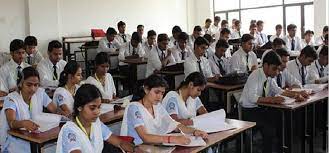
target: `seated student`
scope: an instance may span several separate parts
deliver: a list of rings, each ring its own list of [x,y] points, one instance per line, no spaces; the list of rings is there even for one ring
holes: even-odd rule
[[[252,35],[248,34],[244,34],[241,38],[241,45],[240,49],[233,54],[231,60],[231,71],[229,72],[233,72],[236,71],[242,73],[248,73],[249,71],[253,71],[257,69],[257,65],[258,65],[256,54],[252,51],[253,44],[252,42],[254,38]]]
[[[289,61],[289,56],[290,56],[288,52],[285,48],[278,48],[274,50],[272,51],[274,51],[280,56],[282,63],[278,69],[279,69],[279,74],[273,79],[275,79],[277,84],[280,88],[284,89],[289,88],[287,89],[296,88],[301,88],[302,86],[301,82],[298,80],[287,71],[289,70],[286,69],[288,61]],[[279,39],[281,38],[277,38],[275,39]]]
[[[161,68],[171,63],[175,63],[175,60],[172,54],[172,50],[168,48],[168,45],[169,39],[167,35],[168,34],[159,34],[157,40],[157,46],[153,47],[149,55],[146,68],[146,78],[155,72],[159,71]]]
[[[276,95],[281,95],[296,98],[296,100],[301,101],[305,100],[305,99],[300,92],[295,92],[287,90],[284,90],[278,87],[273,78],[278,75],[278,70],[281,64],[281,60],[279,56],[275,52],[271,51],[264,58],[263,62],[262,67],[252,72],[248,78],[243,90],[240,100],[242,107],[242,116],[243,120],[256,122],[257,125],[260,129],[263,136],[263,152],[269,153],[273,151],[272,146],[274,142],[276,128],[279,123],[277,118],[278,114],[270,109],[263,109],[262,107],[258,107],[256,103],[268,103],[279,104],[284,102],[284,98]],[[279,146],[274,147],[279,149]]]
[[[229,29],[229,25],[227,20],[222,20],[221,22],[221,26],[220,31],[225,28]]]
[[[117,27],[119,32],[116,36],[115,38],[116,42],[117,42],[121,48],[122,45],[130,40],[131,40],[131,36],[130,34],[126,34],[125,32],[126,28],[126,23],[122,21],[120,21],[117,23]]]
[[[172,35],[169,39],[169,42],[168,47],[171,48],[175,47],[177,45],[178,41],[178,37],[179,35],[182,31],[180,27],[176,25],[176,27],[175,25],[172,29]]]
[[[311,64],[310,69],[310,73],[311,83],[324,83],[328,82],[328,50],[328,46],[323,46],[320,52],[319,51],[319,56],[318,60],[315,61]]]
[[[53,95],[53,101],[60,107],[63,112],[64,115],[68,117],[73,113],[73,110],[74,96],[76,92],[79,87],[78,83],[79,84],[82,78],[82,70],[79,64],[75,61],[69,61],[64,68],[64,69],[60,75],[59,84]]]
[[[232,30],[232,33],[231,38],[234,39],[241,38],[241,37],[243,33],[241,31],[241,22],[238,20],[237,19],[234,23],[235,28],[233,32]]]
[[[267,53],[271,51],[277,51],[275,50],[285,48],[285,44],[286,45],[284,41],[280,38],[275,38],[272,42],[272,49],[269,49],[265,51],[262,55],[261,61],[262,59],[262,62],[264,58]]]
[[[262,44],[263,46],[261,38],[257,35],[257,25],[255,24],[251,24],[249,27],[250,35],[253,36],[252,44],[253,44],[255,49],[257,49],[261,47]]]
[[[216,33],[217,33],[221,32],[218,30],[220,30],[219,23],[221,20],[222,19],[218,16],[216,16],[215,15],[214,20],[212,27],[212,33],[216,35]]]
[[[210,67],[209,62],[204,56],[204,54],[209,45],[209,43],[206,39],[202,37],[198,37],[195,41],[194,43],[194,47],[193,54],[185,60],[184,65],[184,71],[185,77],[194,72],[199,72],[203,74],[207,79],[207,81],[211,81],[212,82],[216,80],[218,80],[218,76],[213,74]]]
[[[85,82],[86,83],[92,84],[96,86],[98,88],[102,95],[102,102],[104,103],[108,103],[112,101],[114,99],[116,99],[116,90],[114,82],[111,74],[109,73],[107,73],[109,69],[110,65],[109,64],[110,62],[108,57],[106,53],[104,52],[100,52],[102,53],[98,53],[95,58],[95,74],[89,76]]]
[[[324,44],[325,42],[325,35],[328,34],[328,26],[324,26],[323,31],[321,36],[316,38],[315,41],[315,46],[319,46]]]
[[[177,90],[168,92],[162,101],[162,105],[167,111],[171,117],[173,119],[182,124],[186,126],[190,126],[193,125],[193,121],[191,118],[195,117],[198,115],[196,114],[201,115],[207,113],[206,109],[203,105],[199,97],[201,93],[205,88],[207,82],[203,75],[199,72],[193,72],[183,80]]]
[[[205,22],[205,24],[202,28],[202,33],[203,35],[206,34],[210,34],[208,35],[213,36],[212,29],[211,31],[211,26],[212,20],[209,18],[207,18]]]
[[[310,30],[307,30],[304,34],[304,39],[301,40],[301,48],[303,48],[307,46],[307,45],[314,46],[313,38],[314,34],[314,32]]]
[[[238,20],[234,18],[233,18],[231,22],[231,27],[229,28],[231,32],[232,31],[236,30],[235,24],[234,23]]]
[[[41,83],[40,85],[43,87],[57,87],[59,83],[59,76],[60,74],[63,70],[67,62],[62,59],[63,58],[63,54],[62,45],[59,41],[55,40],[52,41],[48,43],[48,58],[46,58],[41,61],[40,62],[37,67],[37,69],[40,75]]]
[[[301,44],[301,40],[297,35],[296,37],[296,32],[297,26],[293,24],[289,24],[287,27],[288,34],[282,38],[286,43],[287,50],[290,51],[301,51],[302,49]]]
[[[23,41],[18,39],[14,39],[10,44],[10,48],[11,60],[4,65],[0,68],[0,75],[2,82],[1,89],[0,89],[3,93],[7,94],[17,89],[17,83],[22,74],[21,73],[24,68],[29,66],[29,64],[25,63],[24,60],[25,52],[24,47],[24,43]]]
[[[193,30],[192,36],[191,34],[189,37],[189,42],[188,46],[191,48],[194,48],[194,43],[196,39],[197,38],[201,36],[202,36],[202,28],[199,26],[195,26]]]
[[[260,39],[261,40],[260,43],[261,46],[267,43],[268,42],[268,38],[266,34],[264,33],[263,32],[264,22],[262,20],[258,20],[256,23],[257,27],[257,35]]]
[[[40,126],[35,123],[31,120],[42,116],[41,115],[44,107],[50,112],[55,113],[57,108],[56,106],[45,92],[45,90],[39,87],[39,73],[32,67],[25,67],[22,72],[22,77],[19,79],[18,90],[11,93],[7,96],[4,102],[4,106],[0,116],[1,127],[0,128],[0,143],[2,152],[15,153],[19,153],[23,152],[26,153],[30,153],[30,142],[12,136],[6,133],[10,129],[19,129],[23,128],[29,131],[36,132]]]
[[[211,35],[207,34],[206,33],[203,37],[209,42],[209,46],[206,50],[204,54],[204,57],[208,58],[207,59],[212,56],[215,52],[215,46],[216,44],[214,43],[215,41]]]
[[[220,34],[220,35],[218,39],[215,40],[218,41],[220,39],[222,39],[226,41],[227,43],[229,39],[231,35],[231,34],[230,30],[228,28],[224,28],[222,29],[221,30],[219,34]],[[231,51],[233,50],[233,46],[229,46],[229,50],[228,48],[225,53],[225,57],[227,57],[227,58],[232,56]],[[215,44],[214,42],[214,46],[215,48]]]
[[[138,100],[132,102],[126,107],[122,123],[120,135],[125,136],[130,136],[134,138],[135,146],[143,143],[150,144],[172,143],[181,144],[189,144],[191,140],[184,135],[178,136],[162,136],[165,134],[173,132],[175,130],[179,130],[183,132],[188,134],[192,134],[195,136],[200,136],[204,138],[208,136],[205,132],[189,127],[183,125],[173,120],[165,109],[161,104],[161,101],[167,85],[166,81],[161,77],[154,74],[145,79],[141,92],[137,94]]]
[[[221,39],[217,41],[216,46],[216,50],[215,54],[208,59],[209,63],[210,66],[213,74],[223,76],[228,73],[229,73],[229,59],[225,57],[225,52],[229,46],[229,44],[223,39]]]
[[[39,62],[44,59],[40,52],[36,48],[38,44],[36,37],[32,36],[27,36],[24,41],[24,46],[26,54],[25,58],[25,62],[32,66],[36,67]]]
[[[154,30],[150,30],[149,32],[148,30],[147,37],[147,41],[143,42],[142,45],[144,52],[145,52],[144,57],[147,58],[149,57],[150,52],[155,45],[156,47],[156,37],[157,35],[155,31]]]
[[[136,32],[135,31],[132,35],[131,40],[127,42],[122,44],[121,48],[119,49],[119,53],[118,57],[119,61],[120,59],[119,66],[127,65],[129,65],[125,63],[121,61],[124,61],[122,60],[134,58],[143,57],[145,53],[143,49],[141,44],[142,40],[138,33]]]
[[[102,38],[99,42],[99,43],[97,51],[98,53],[101,52],[111,52],[109,53],[117,52],[119,50],[120,46],[120,45],[115,38],[117,34],[116,30],[114,28],[110,27],[109,27],[106,32],[106,37]]]
[[[128,152],[132,152],[136,151],[134,145],[121,140],[119,137],[114,135],[106,125],[100,121],[99,117],[100,113],[101,99],[101,94],[95,85],[85,84],[78,89],[76,94],[74,98],[74,117],[72,121],[69,121],[62,127],[58,137],[56,149],[57,153],[102,153],[104,142],[111,144]]]
[[[309,69],[312,62],[314,62],[317,58],[318,56],[315,50],[312,46],[307,46],[302,49],[299,57],[294,60],[289,61],[287,67],[288,71],[297,79],[304,85],[310,83],[311,83],[310,73],[311,73]]]
[[[172,48],[172,54],[176,62],[180,63],[184,61],[188,57],[192,54],[192,52],[191,47],[190,49],[188,45],[187,47],[188,39],[188,34],[184,32],[182,32],[178,35],[177,42],[178,42],[177,45]]]
[[[143,36],[144,34],[144,25],[138,25],[137,28],[137,32],[141,38],[142,39],[141,43],[142,42],[148,41],[146,40],[148,39]]]
[[[270,41],[273,42],[275,38],[283,38],[282,32],[283,28],[281,24],[277,24],[275,27],[276,32],[274,36],[273,34],[270,38]]]

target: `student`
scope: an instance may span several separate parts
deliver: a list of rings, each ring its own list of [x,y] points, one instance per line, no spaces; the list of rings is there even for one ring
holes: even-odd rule
[[[146,71],[146,78],[155,72],[159,71],[161,68],[171,63],[175,63],[175,60],[172,54],[172,50],[170,49],[168,49],[168,45],[169,39],[167,35],[168,34],[159,34],[157,40],[157,46],[153,47],[151,51],[150,52],[149,57],[147,62]]]
[[[229,29],[228,28],[224,28],[220,31],[220,35],[218,39],[216,40],[222,39],[226,41],[227,43],[230,37],[231,37],[231,33]],[[231,51],[233,50],[233,46],[230,46],[229,49],[227,49],[225,53],[225,57],[229,58],[230,57],[232,56]]]
[[[41,61],[40,62],[37,67],[38,72],[40,73],[40,77],[41,81],[40,82],[42,87],[57,87],[59,83],[59,76],[60,74],[63,70],[67,62],[62,59],[63,52],[62,48],[62,44],[58,41],[56,40],[52,40],[54,41],[49,42],[48,47],[48,58],[46,58]]]
[[[126,27],[126,23],[122,21],[120,21],[117,23],[117,27],[119,32],[116,36],[115,38],[116,42],[120,45],[118,46],[122,46],[122,45],[130,40],[131,40],[131,35],[125,33]]]
[[[273,50],[273,51],[277,51],[275,50],[285,48],[285,44],[286,45],[284,41],[280,38],[275,38],[272,42],[272,49],[266,50],[262,55],[261,61],[262,59],[262,62],[264,58],[267,53]]]
[[[179,130],[183,132],[188,134],[192,134],[195,136],[200,136],[205,139],[208,136],[205,132],[189,127],[183,125],[173,120],[165,109],[160,103],[165,92],[167,85],[166,81],[161,77],[153,74],[146,79],[140,92],[137,96],[139,97],[137,101],[131,102],[126,108],[123,119],[121,129],[121,135],[134,137],[134,142],[136,146],[143,143],[150,144],[172,143],[181,144],[189,144],[191,140],[184,135],[178,136],[164,136],[164,134],[170,133],[175,130]]]
[[[19,153],[23,152],[26,153],[30,153],[30,142],[12,136],[6,133],[9,129],[14,129],[18,130],[22,128],[26,129],[27,131],[36,132],[38,131],[39,126],[31,120],[42,117],[43,107],[47,108],[48,111],[54,113],[56,112],[56,106],[45,92],[45,90],[39,87],[39,81],[40,83],[39,74],[33,67],[25,67],[22,72],[22,77],[20,77],[18,85],[18,90],[11,93],[7,96],[4,102],[4,106],[0,116],[0,139],[1,151],[7,153]]]
[[[142,40],[142,42],[148,41],[146,40],[148,39],[143,36],[144,34],[144,25],[138,25],[137,28],[137,32],[141,38]]]
[[[289,97],[294,98],[298,101],[302,101],[305,100],[301,93],[284,90],[278,87],[273,78],[278,75],[278,70],[281,64],[280,58],[275,52],[271,51],[264,58],[263,62],[262,67],[252,72],[248,78],[243,90],[240,100],[242,107],[242,114],[243,120],[256,122],[257,125],[261,131],[261,133],[263,136],[263,152],[269,153],[273,151],[272,145],[274,144],[275,132],[279,125],[278,118],[279,114],[276,112],[269,109],[263,109],[262,107],[258,107],[256,103],[266,103],[279,104],[284,102],[284,98],[278,95],[288,96]],[[274,147],[279,149],[279,146]]]
[[[302,39],[301,44],[301,48],[303,48],[307,46],[307,45],[314,46],[313,35],[314,37],[314,32],[310,30],[307,30],[304,34],[304,39]]]
[[[202,28],[199,26],[195,26],[193,30],[193,31],[192,35],[189,36],[189,46],[190,48],[194,48],[194,43],[196,39],[197,38],[201,36],[202,36]]]
[[[237,20],[238,19],[233,18],[231,24],[232,22],[231,26],[230,31],[232,31],[236,30],[235,23]]]
[[[24,47],[24,43],[22,40],[18,39],[14,39],[10,44],[10,48],[11,60],[4,65],[0,68],[0,75],[2,82],[1,88],[0,90],[5,93],[7,94],[17,89],[17,84],[18,80],[21,76],[21,73],[24,68],[29,66],[29,64],[25,63],[24,60],[25,52]]]
[[[212,56],[215,52],[215,46],[216,44],[214,43],[215,41],[211,35],[207,34],[206,33],[203,37],[209,42],[209,46],[206,50],[204,54],[204,57],[208,58],[207,59]]]
[[[212,33],[215,34],[220,32],[219,29],[220,29],[219,24],[219,23],[221,20],[222,19],[218,16],[215,16],[214,19],[213,25],[211,27],[212,29]]]
[[[283,38],[282,32],[283,28],[281,24],[278,24],[275,26],[276,34],[271,36],[270,39],[271,42],[273,42],[275,38]]]
[[[56,153],[88,153],[92,152],[97,153],[102,153],[104,145],[104,141],[117,147],[123,150],[128,152],[132,152],[136,151],[134,145],[121,140],[119,137],[114,135],[107,126],[102,123],[99,118],[100,113],[101,99],[101,94],[99,90],[93,85],[88,84],[84,84],[78,89],[76,94],[74,98],[74,116],[72,121],[69,121],[62,127],[58,137],[57,144]]]
[[[287,27],[288,35],[284,36],[282,39],[286,42],[286,46],[288,51],[300,51],[302,50],[301,45],[301,40],[297,35],[296,37],[296,32],[297,26],[293,24],[289,24]]]
[[[228,28],[229,30],[229,25],[227,20],[222,20],[221,25],[220,31],[224,28]]]
[[[203,75],[199,72],[193,72],[183,80],[177,90],[168,92],[162,101],[162,105],[167,111],[171,118],[182,124],[186,126],[192,126],[193,122],[192,118],[198,116],[196,115],[201,115],[207,113],[206,109],[203,105],[199,97],[201,93],[205,88],[207,82]]]
[[[172,35],[169,39],[169,42],[168,47],[171,48],[177,45],[179,33],[180,34],[182,31],[180,27],[176,25],[176,27],[175,25],[172,29]]]
[[[117,34],[116,30],[114,28],[110,27],[109,27],[106,32],[106,37],[102,38],[99,42],[98,48],[97,50],[98,54],[100,52],[111,52],[109,53],[117,52],[119,50],[120,46],[120,45],[115,38]]]
[[[251,24],[249,27],[250,35],[254,37],[253,38],[252,42],[254,46],[255,50],[256,49],[260,48],[262,44],[262,40],[261,39],[257,34],[257,25],[255,24]]]
[[[134,32],[132,35],[131,40],[127,42],[122,44],[121,48],[119,49],[119,53],[118,57],[119,61],[120,59],[119,66],[126,66],[129,64],[127,64],[121,61],[124,61],[122,60],[134,58],[143,57],[145,53],[143,49],[141,44],[142,40],[140,36],[137,32]]]
[[[328,47],[328,35],[327,33],[324,37],[324,43],[318,47],[317,51],[318,55],[319,53],[325,45],[326,46]]]
[[[73,113],[73,110],[74,96],[76,92],[79,87],[78,83],[79,84],[82,78],[82,70],[79,64],[75,61],[69,61],[64,68],[60,75],[59,84],[53,95],[53,99],[56,104],[60,107],[63,112],[64,115],[68,117]]]
[[[320,83],[324,83],[328,82],[328,50],[328,46],[323,46],[320,52],[319,51],[319,56],[318,60],[315,61],[311,64],[310,69],[310,73],[311,83],[316,83],[316,84]]]
[[[172,54],[175,59],[175,61],[179,63],[184,62],[187,57],[191,56],[192,52],[191,47],[190,49],[188,45],[187,47],[188,39],[188,34],[184,32],[181,32],[178,36],[178,41],[177,45],[172,48]]]
[[[256,55],[252,50],[253,44],[252,42],[254,38],[252,35],[248,34],[244,34],[241,38],[241,46],[239,50],[235,52],[234,53],[231,58],[231,72],[238,71],[236,72],[244,73],[248,73],[248,72],[256,70],[258,64]]]
[[[302,87],[302,85],[300,81],[296,79],[293,75],[290,74],[286,68],[289,60],[289,56],[290,56],[288,52],[285,48],[278,48],[274,51],[280,56],[282,63],[279,67],[279,74],[275,77],[274,78],[278,86],[279,87],[283,89],[300,88]],[[281,38],[277,38],[275,39],[279,39]]]
[[[102,102],[104,103],[108,103],[116,99],[116,90],[114,82],[111,74],[109,73],[107,73],[109,69],[110,65],[109,64],[110,62],[108,57],[106,53],[104,52],[100,52],[102,53],[98,53],[95,58],[95,74],[89,76],[85,82],[86,83],[92,84],[96,86],[98,88],[102,95]]]
[[[228,48],[229,48],[229,44],[223,39],[221,39],[217,41],[216,46],[216,50],[215,54],[208,59],[209,60],[209,64],[211,68],[213,74],[217,75],[224,76],[224,75],[229,73],[229,59],[225,57],[225,53]]]
[[[261,40],[260,43],[261,46],[267,43],[268,42],[268,38],[266,34],[264,33],[263,32],[264,22],[262,20],[258,20],[256,24],[257,26],[257,35],[260,39]]]
[[[204,56],[204,54],[206,50],[209,46],[209,42],[204,38],[202,37],[198,37],[195,42],[194,45],[194,47],[193,54],[185,60],[184,65],[184,71],[185,77],[194,72],[199,72],[203,74],[207,79],[207,81],[214,81],[218,79],[218,76],[216,75],[214,76],[212,72],[210,67],[209,62]]]
[[[328,34],[328,26],[324,26],[323,31],[321,36],[316,38],[315,43],[316,46],[319,46],[324,44],[325,42],[325,35]]]
[[[37,49],[38,42],[37,41],[36,37],[32,36],[27,36],[24,41],[24,46],[26,54],[25,58],[25,62],[32,66],[36,67],[38,63],[42,60],[43,60],[43,56],[41,54]]]
[[[147,58],[149,57],[150,52],[155,45],[156,47],[156,37],[157,35],[155,31],[154,30],[150,30],[149,32],[148,30],[147,37],[147,41],[143,42],[142,45],[144,52],[145,52],[144,57]]]
[[[210,18],[207,18],[205,22],[205,24],[202,28],[202,31],[203,35],[206,34],[208,34],[212,36],[213,34],[211,29],[211,25],[212,21]]]
[[[232,32],[231,38],[234,39],[241,38],[241,37],[243,33],[241,31],[241,22],[238,20],[237,19],[234,23],[235,28]]]
[[[311,83],[310,73],[311,73],[309,69],[312,62],[314,62],[317,58],[318,56],[315,50],[312,46],[307,46],[302,49],[299,57],[294,60],[289,61],[287,67],[288,71],[304,85],[310,83]]]

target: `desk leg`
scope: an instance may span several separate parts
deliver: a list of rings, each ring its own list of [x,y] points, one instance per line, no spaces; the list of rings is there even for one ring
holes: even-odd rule
[[[289,153],[294,153],[293,149],[295,148],[293,148],[294,144],[293,146],[294,141],[293,138],[294,140],[293,123],[293,110],[289,110],[288,114],[288,116],[289,114],[288,119],[289,117],[288,124],[289,122],[288,129],[289,134],[288,132],[289,146],[288,144]]]
[[[327,128],[328,122],[328,108],[327,104],[329,103],[325,102],[329,99],[326,99],[322,101],[322,105],[323,111],[325,115],[324,119],[323,120],[323,136],[322,134],[323,139],[322,142],[323,140],[322,148],[325,152],[326,151],[327,145],[327,136],[328,126]]]
[[[247,131],[246,129],[246,152],[249,153],[254,153],[252,152],[253,148],[252,150],[252,144],[253,138],[252,129],[248,129]]]
[[[310,148],[309,152],[312,153],[314,152],[314,144],[315,128],[315,103],[314,103],[310,106],[312,107],[311,116],[312,118],[310,132],[310,145],[309,150]]]
[[[285,133],[286,135],[285,128],[285,111],[283,110],[281,110],[281,135],[282,133],[281,138],[281,142],[282,150],[279,152],[285,153],[287,148],[286,144],[285,143]]]
[[[31,153],[41,153],[41,145],[40,145],[36,143],[30,142]]]
[[[304,132],[303,136],[301,150],[302,148],[302,153],[305,153],[306,149],[305,150],[306,143],[309,139],[308,128],[308,108],[306,105],[304,108],[304,119],[303,132]]]

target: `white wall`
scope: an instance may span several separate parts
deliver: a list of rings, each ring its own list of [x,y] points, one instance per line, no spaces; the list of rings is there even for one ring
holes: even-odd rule
[[[321,35],[322,33],[323,27],[324,25],[328,25],[328,4],[328,0],[314,0],[314,29],[315,35]]]

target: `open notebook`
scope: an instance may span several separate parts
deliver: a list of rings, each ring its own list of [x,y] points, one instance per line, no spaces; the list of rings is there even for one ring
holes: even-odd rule
[[[108,104],[102,103],[101,105],[100,112],[101,110],[101,114],[103,114],[114,110],[114,105],[116,104]]]
[[[215,111],[201,115],[192,118],[194,124],[193,127],[206,132],[209,133],[211,133],[223,131],[228,130],[236,128],[235,127],[225,122],[226,116],[225,111],[222,109]]]
[[[59,126],[60,121],[62,117],[63,116],[55,114],[47,113],[40,113],[42,114],[38,114],[36,118],[35,116],[32,120],[32,121],[40,126],[38,130],[40,132],[44,132],[56,127]]]
[[[164,143],[161,145],[168,146],[180,146],[191,147],[206,146],[206,142],[200,137],[197,137],[188,135],[188,138],[189,136],[191,140],[190,144],[185,145],[172,143]],[[174,133],[170,134],[166,134],[165,136],[179,136],[183,134],[180,133]]]

